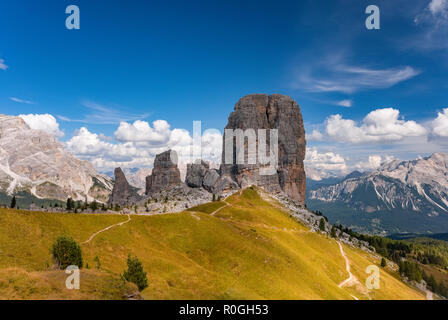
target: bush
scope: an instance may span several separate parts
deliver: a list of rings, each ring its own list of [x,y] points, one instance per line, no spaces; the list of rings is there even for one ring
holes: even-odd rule
[[[83,263],[82,254],[81,249],[78,243],[70,237],[64,236],[60,236],[53,245],[52,250],[52,254],[57,263],[60,268],[64,269],[71,265],[75,265],[82,269]]]
[[[127,260],[128,269],[123,273],[123,277],[128,281],[134,283],[138,286],[139,291],[141,291],[148,286],[146,272],[144,272],[142,264],[137,257],[132,258],[130,254],[129,253]]]
[[[386,267],[386,261],[384,257],[381,259],[381,267],[384,267],[382,268]]]

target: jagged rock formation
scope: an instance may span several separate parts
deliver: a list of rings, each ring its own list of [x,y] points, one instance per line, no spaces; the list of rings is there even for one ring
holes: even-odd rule
[[[221,177],[216,169],[211,169],[209,170],[208,170],[203,179],[202,184],[204,188],[208,191],[212,193],[217,193],[218,184],[217,183]]]
[[[180,176],[180,172],[177,166],[177,152],[169,150],[156,156],[153,169],[151,174],[146,179],[146,195],[153,194],[170,188],[178,185],[182,183]]]
[[[124,206],[129,205],[133,205],[138,202],[140,198],[135,187],[130,186],[121,168],[116,168],[114,172],[115,177],[115,181],[114,185],[109,201],[110,204]]]
[[[187,164],[187,170],[185,182],[188,186],[194,188],[198,188],[203,186],[203,181],[206,174],[208,173],[209,169],[209,165],[204,160],[199,163]]]
[[[99,174],[89,162],[80,160],[64,150],[63,145],[52,135],[42,131],[31,129],[21,117],[0,115],[0,193],[13,194],[23,190],[36,198],[49,198],[64,201],[69,197],[78,200],[83,200],[87,197],[89,201],[97,200],[103,202],[107,202],[112,188],[112,183],[110,179]]]
[[[221,182],[229,182],[223,178],[228,177],[237,182],[241,189],[250,185],[260,186],[270,192],[283,191],[292,199],[304,205],[305,201],[306,176],[303,163],[306,147],[305,134],[301,112],[297,103],[290,97],[278,94],[269,95],[263,94],[252,94],[241,98],[230,115],[225,129],[254,129],[258,137],[258,129],[267,129],[266,136],[266,148],[268,156],[270,151],[270,129],[278,129],[278,167],[275,173],[271,175],[260,174],[259,168],[265,168],[270,165],[262,165],[258,158],[256,164],[248,164],[248,140],[244,141],[245,164],[236,164],[236,139],[233,137],[233,164],[225,164],[225,150],[226,134],[223,138],[223,149],[221,171]],[[258,148],[258,139],[256,143]]]

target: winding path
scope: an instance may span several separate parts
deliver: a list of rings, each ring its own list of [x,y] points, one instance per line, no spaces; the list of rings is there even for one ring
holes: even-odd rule
[[[345,260],[346,266],[346,271],[348,272],[349,276],[348,278],[341,282],[338,286],[341,288],[345,286],[350,286],[354,285],[359,282],[357,278],[351,272],[350,265],[350,261],[346,255],[340,242],[338,241],[336,242],[338,243],[340,250],[341,254]],[[351,295],[355,300],[359,300],[358,298],[352,295]]]
[[[127,214],[128,218],[128,220],[118,223],[111,225],[94,233],[90,236],[88,240],[85,241],[81,244],[86,244],[90,242],[92,240],[99,234],[105,231],[109,230],[114,227],[123,225],[127,223],[132,220],[131,219],[130,214]]]

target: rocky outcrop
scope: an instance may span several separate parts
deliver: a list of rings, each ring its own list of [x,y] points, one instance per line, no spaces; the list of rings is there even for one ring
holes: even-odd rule
[[[169,150],[156,156],[153,169],[151,175],[146,178],[146,194],[148,195],[156,193],[173,187],[183,183],[182,182],[180,176],[180,172],[177,165],[177,152]]]
[[[266,169],[269,165],[263,164],[257,156],[256,164],[248,164],[248,146],[252,145],[246,138],[244,142],[245,162],[242,164],[237,164],[236,138],[226,137],[233,141],[233,160],[230,164],[225,162],[225,154],[226,132],[223,137],[223,149],[221,171],[221,182],[229,181],[222,178],[227,177],[238,183],[239,187],[243,188],[252,185],[260,186],[271,192],[282,191],[292,199],[303,205],[305,201],[306,178],[303,163],[306,148],[305,133],[302,116],[299,106],[294,100],[287,96],[276,94],[272,95],[260,94],[254,94],[243,97],[239,100],[229,118],[225,129],[243,129],[241,130],[253,129],[257,137],[256,146],[258,151],[258,129],[266,129],[266,149],[268,156],[270,151],[270,129],[278,129],[278,167],[272,174],[263,174],[259,169]]]
[[[212,193],[217,193],[218,189],[217,191],[218,184],[217,183],[220,178],[220,176],[217,170],[213,169],[211,169],[206,173],[202,182],[203,187],[208,191]]]
[[[115,181],[114,185],[109,201],[110,204],[124,206],[129,205],[133,205],[138,202],[140,198],[137,192],[137,189],[129,185],[129,184],[121,168],[116,168],[114,173],[115,177]]]
[[[186,177],[185,181],[188,186],[194,188],[198,188],[203,186],[203,181],[205,176],[208,172],[209,170],[209,166],[207,162],[202,161],[199,163],[187,164],[187,170]]]

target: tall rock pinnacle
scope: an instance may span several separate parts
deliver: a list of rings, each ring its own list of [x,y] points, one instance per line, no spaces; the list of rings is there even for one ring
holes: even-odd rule
[[[180,172],[177,165],[177,152],[169,150],[157,155],[154,162],[154,167],[151,175],[146,178],[146,195],[156,193],[162,190],[165,190],[178,185],[182,183],[180,176]]]
[[[248,164],[248,152],[251,144],[248,138],[244,139],[245,164],[237,164],[236,158],[237,150],[237,139],[233,136],[233,164],[226,163],[225,156],[226,133],[224,132],[221,174],[232,178],[242,188],[252,185],[260,186],[269,191],[283,191],[292,199],[300,203],[305,204],[306,179],[303,162],[306,149],[305,132],[301,112],[297,103],[288,96],[277,94],[270,95],[262,94],[252,94],[244,97],[239,100],[229,118],[225,129],[242,129],[244,133],[249,129],[253,129],[257,136],[256,145],[258,150],[259,137],[257,129],[266,129],[266,149],[268,155],[270,150],[270,129],[278,129],[278,168],[271,175],[261,174],[259,169],[267,167],[260,162],[258,156],[255,164]]]
[[[111,196],[110,195],[109,203],[113,204],[113,205],[117,204],[121,206],[132,205],[139,201],[140,197],[137,192],[136,189],[130,186],[121,168],[116,168],[114,172],[115,177],[115,181]]]

